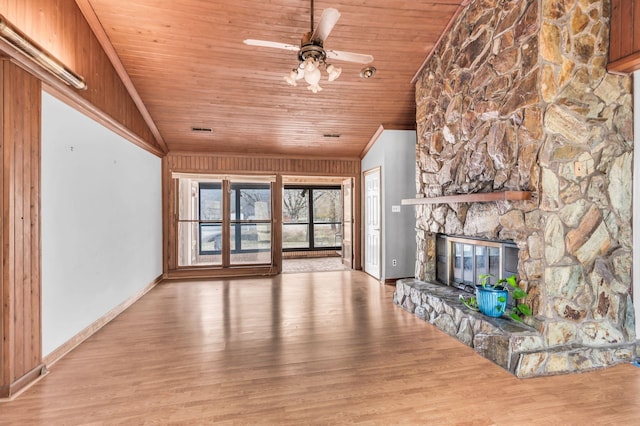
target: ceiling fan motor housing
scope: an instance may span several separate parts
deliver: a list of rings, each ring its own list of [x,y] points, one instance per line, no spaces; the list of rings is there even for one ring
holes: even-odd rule
[[[326,59],[326,53],[323,47],[323,41],[318,39],[314,40],[312,38],[312,33],[308,32],[303,35],[301,42],[301,47],[298,53],[298,58],[300,62],[304,62],[306,59],[311,58],[321,63],[324,63]]]

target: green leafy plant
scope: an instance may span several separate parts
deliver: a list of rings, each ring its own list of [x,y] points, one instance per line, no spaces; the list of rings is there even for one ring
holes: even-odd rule
[[[464,297],[461,293],[459,296],[459,300],[468,308],[475,311],[479,311],[479,309],[476,297],[474,296]]]
[[[506,278],[500,278],[493,284],[490,283],[491,278],[495,278],[494,274],[483,274],[479,276],[481,281],[480,283],[483,288],[490,289],[504,289],[511,293],[516,304],[512,307],[508,309],[506,313],[514,320],[521,322],[523,317],[532,315],[530,307],[523,303],[517,303],[518,300],[526,298],[528,294],[518,286],[516,275],[512,275]],[[461,294],[458,299],[468,308],[475,311],[479,311],[477,300],[476,296],[465,297]],[[506,302],[505,297],[499,297],[498,301],[502,303]],[[503,309],[501,304],[498,309]]]

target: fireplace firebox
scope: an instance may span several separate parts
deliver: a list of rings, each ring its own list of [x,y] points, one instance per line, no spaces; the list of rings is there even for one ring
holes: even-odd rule
[[[511,241],[497,241],[449,236],[439,233],[436,237],[436,281],[442,284],[452,286],[471,293],[475,293],[475,285],[480,283],[482,274],[491,274],[494,278],[489,280],[489,284],[500,278],[504,278],[517,273],[518,257],[518,247]]]

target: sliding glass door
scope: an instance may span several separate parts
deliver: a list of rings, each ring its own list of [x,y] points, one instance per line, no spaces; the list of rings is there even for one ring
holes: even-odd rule
[[[300,186],[287,185],[284,189],[283,198],[283,251],[340,249],[341,245],[342,219],[342,192],[341,187],[327,186],[328,187]]]
[[[197,176],[191,177],[187,175],[177,179],[178,191],[178,266],[217,266],[228,267],[236,265],[256,265],[271,264],[272,255],[272,177],[242,177],[226,176],[221,178]]]
[[[198,265],[221,266],[223,261],[222,248],[223,199],[222,180],[212,179],[200,179],[182,178],[176,180],[178,191],[177,209],[178,229],[178,266],[194,266]]]

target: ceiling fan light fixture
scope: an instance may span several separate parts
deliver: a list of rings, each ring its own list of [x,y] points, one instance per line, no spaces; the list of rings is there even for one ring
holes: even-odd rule
[[[310,73],[318,69],[319,64],[318,61],[313,58],[309,57],[309,58],[305,59],[303,63],[302,67],[305,72],[306,73]]]
[[[318,85],[320,84],[311,84],[306,88],[315,94],[323,90],[321,86]]]
[[[337,79],[340,75],[342,71],[341,67],[337,67],[332,64],[331,64],[327,66],[326,70],[328,74],[328,81],[333,81]]]
[[[293,86],[297,86],[298,70],[296,69],[292,69],[290,73],[288,75],[284,76],[284,80],[290,85]]]
[[[309,84],[308,89],[314,93],[317,93],[323,89],[319,85],[321,77],[321,73],[318,68],[314,68],[312,72],[305,72],[304,77],[305,81]]]
[[[304,78],[307,83],[311,85],[317,85],[319,82],[321,78],[321,72],[318,68],[314,68],[310,71],[309,71],[305,69]]]

